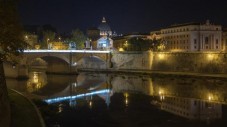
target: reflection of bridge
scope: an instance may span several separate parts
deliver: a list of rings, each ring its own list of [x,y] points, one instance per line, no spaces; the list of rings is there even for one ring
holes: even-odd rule
[[[100,95],[100,96],[104,95],[106,97],[104,98],[107,105],[111,104],[110,103],[110,94],[111,90],[109,89],[103,89],[105,90],[100,90],[87,93],[80,94],[76,95],[69,96],[59,97],[48,99],[45,100],[45,102],[49,103],[47,104],[58,103],[64,101],[76,101],[76,99],[88,97],[96,95]]]
[[[32,66],[46,66],[47,69],[52,67],[51,71],[50,69],[47,71],[62,72],[63,70],[63,73],[75,71],[75,68],[109,68],[111,57],[110,53],[112,52],[110,51],[109,51],[89,50],[25,50],[23,59],[20,64],[20,69],[27,69]]]

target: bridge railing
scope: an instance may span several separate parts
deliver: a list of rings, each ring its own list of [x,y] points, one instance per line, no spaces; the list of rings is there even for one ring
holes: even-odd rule
[[[24,53],[109,53],[112,51],[105,50],[107,51],[99,50],[24,50]]]

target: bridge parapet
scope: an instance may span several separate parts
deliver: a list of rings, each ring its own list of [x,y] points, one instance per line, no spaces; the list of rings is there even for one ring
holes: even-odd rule
[[[108,68],[110,64],[109,63],[111,59],[110,56],[110,51],[89,50],[88,50],[25,50],[24,53],[24,57],[20,64],[23,65],[25,65],[29,67],[32,63],[38,59],[43,59],[44,57],[46,61],[47,59],[47,64],[50,57],[60,59],[66,62],[67,64],[62,63],[66,67],[64,68],[68,68],[67,70],[71,70],[70,68],[75,68],[75,65],[79,65],[76,67],[83,68],[92,68],[101,67],[97,64],[100,64],[100,61],[102,61],[102,67]],[[57,63],[53,63],[48,65],[48,66],[52,66],[52,68],[59,68],[59,67],[61,63],[58,62]],[[80,62],[80,67],[78,61],[82,61],[84,62]],[[97,59],[99,59],[98,61],[97,63]],[[105,62],[105,66],[103,65]],[[57,65],[52,65],[55,64]]]

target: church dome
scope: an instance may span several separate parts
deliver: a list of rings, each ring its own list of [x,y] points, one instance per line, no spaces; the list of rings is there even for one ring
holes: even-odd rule
[[[101,31],[111,31],[111,30],[110,26],[106,23],[105,17],[104,16],[102,22],[99,26],[98,29]]]

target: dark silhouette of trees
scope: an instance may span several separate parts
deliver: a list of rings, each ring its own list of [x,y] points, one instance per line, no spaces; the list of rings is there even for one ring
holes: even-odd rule
[[[19,55],[23,52],[23,49],[27,47],[27,44],[25,43],[21,24],[19,23],[18,16],[14,0],[0,0],[0,126],[3,127],[7,127],[9,122],[7,119],[9,116],[9,105],[7,89],[6,85],[5,76],[3,65],[4,62],[9,61],[13,63],[16,63]]]

